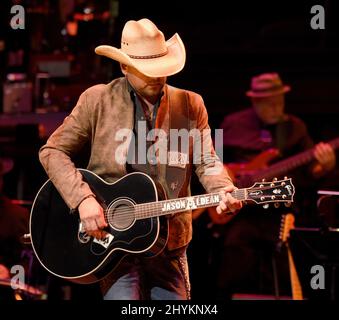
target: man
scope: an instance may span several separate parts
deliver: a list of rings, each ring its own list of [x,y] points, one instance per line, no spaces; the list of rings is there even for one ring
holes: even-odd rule
[[[80,218],[88,234],[101,239],[107,224],[104,218],[103,209],[98,203],[94,194],[75,167],[71,159],[87,141],[91,144],[91,150],[88,168],[110,182],[114,181],[131,171],[141,171],[150,175],[153,179],[162,184],[169,198],[189,195],[189,183],[193,161],[193,147],[191,139],[188,153],[169,150],[176,155],[169,163],[161,163],[159,156],[161,149],[156,154],[152,152],[160,138],[155,135],[153,129],[161,129],[167,133],[173,128],[179,128],[178,123],[184,123],[191,129],[196,129],[203,134],[203,144],[209,155],[203,153],[199,158],[201,163],[195,163],[197,175],[208,192],[221,192],[223,200],[218,205],[217,212],[235,211],[241,208],[241,203],[233,198],[229,193],[235,188],[226,171],[217,169],[221,164],[213,149],[210,133],[204,129],[209,129],[206,109],[201,97],[195,93],[174,88],[166,84],[167,76],[175,74],[183,69],[185,62],[185,48],[178,34],[166,41],[162,32],[148,18],[137,21],[128,21],[124,27],[121,40],[121,49],[109,46],[100,46],[96,48],[96,53],[120,62],[123,78],[116,79],[107,85],[98,85],[88,89],[81,96],[75,108],[60,127],[54,132],[40,152],[40,159],[47,173],[69,207],[78,210]],[[105,299],[188,299],[190,286],[187,267],[186,248],[191,238],[191,215],[180,213],[169,217],[169,238],[164,252],[151,259],[145,259],[133,256],[126,258],[112,274],[103,281],[102,286]],[[125,130],[135,133],[135,139],[131,139],[131,143],[124,144],[118,137]],[[139,161],[146,153],[154,155],[145,162]],[[145,142],[141,129],[145,129],[145,136],[150,137]],[[186,158],[190,161],[186,164],[179,161]],[[188,115],[180,118],[180,114]],[[146,152],[142,146],[147,146]]]
[[[293,115],[285,113],[285,94],[290,90],[290,86],[284,85],[277,73],[267,73],[252,77],[251,88],[246,94],[251,99],[252,107],[226,116],[222,122],[224,150],[224,162],[246,164],[253,160],[264,151],[277,149],[275,160],[280,160],[313,147],[313,143],[302,120]],[[274,278],[267,276],[272,274],[271,262],[279,236],[281,213],[286,213],[286,210],[277,211],[277,209],[269,212],[259,207],[244,208],[241,213],[233,218],[228,218],[229,223],[225,225],[223,246],[218,284],[220,291],[220,298],[230,297],[234,292],[274,293]],[[297,188],[297,198],[307,198],[300,188],[310,185],[310,181],[320,177],[331,171],[335,167],[336,161],[335,153],[329,144],[321,142],[314,147],[314,162],[293,172],[294,183]],[[255,162],[258,166],[249,168],[255,175],[268,164],[262,163],[262,167]],[[282,264],[278,265],[281,269],[286,261],[284,256]],[[237,184],[241,182],[241,174],[239,173]],[[286,171],[285,175],[291,176],[291,172]]]
[[[21,259],[21,254],[23,247],[22,243],[20,240],[23,235],[28,232],[29,211],[24,208],[14,204],[3,193],[3,186],[4,182],[3,179],[4,175],[11,171],[13,167],[13,161],[8,158],[0,157],[0,279],[10,279],[10,270],[13,265],[20,263]]]

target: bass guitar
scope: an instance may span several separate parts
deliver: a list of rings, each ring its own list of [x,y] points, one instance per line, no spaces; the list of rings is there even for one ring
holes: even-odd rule
[[[281,176],[297,168],[310,163],[315,159],[314,154],[314,149],[309,149],[280,161],[271,164],[271,162],[279,157],[279,150],[272,148],[261,153],[248,163],[229,163],[225,165],[228,171],[235,181],[237,186],[243,186],[262,179],[271,179],[272,177]],[[336,138],[328,142],[332,146],[333,150],[339,148],[339,138]]]

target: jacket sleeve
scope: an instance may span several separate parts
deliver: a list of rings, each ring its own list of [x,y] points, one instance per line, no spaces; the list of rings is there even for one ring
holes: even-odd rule
[[[193,163],[196,169],[195,171],[202,185],[208,193],[216,192],[228,185],[234,185],[222,162],[215,151],[211,135],[211,130],[208,123],[208,116],[207,111],[201,96],[196,94],[190,94],[190,102],[192,117],[194,120],[195,125],[193,137],[194,140],[193,145]],[[219,138],[223,138],[221,134]]]
[[[75,107],[69,116],[65,118],[62,124],[50,137],[45,145],[39,150],[39,159],[50,179],[68,206],[72,209],[76,209],[83,199],[90,195],[94,195],[87,183],[83,181],[81,173],[76,169],[72,159],[80,150],[87,141],[91,140],[91,124],[85,91],[80,97]]]

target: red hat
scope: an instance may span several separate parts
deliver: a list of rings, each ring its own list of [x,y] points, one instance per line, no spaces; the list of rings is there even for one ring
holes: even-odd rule
[[[265,97],[272,96],[288,92],[291,89],[290,86],[283,84],[278,74],[276,73],[266,73],[258,76],[253,77],[251,83],[251,90],[247,91],[246,95],[250,97]]]

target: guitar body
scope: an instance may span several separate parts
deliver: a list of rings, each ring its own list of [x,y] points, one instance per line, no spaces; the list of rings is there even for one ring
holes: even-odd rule
[[[101,241],[89,236],[84,232],[77,212],[71,212],[50,180],[43,185],[36,197],[32,207],[30,222],[30,232],[33,249],[39,261],[48,271],[57,276],[79,283],[90,283],[98,281],[114,270],[122,259],[128,254],[141,253],[148,257],[158,254],[166,245],[168,234],[168,219],[162,216],[136,220],[133,209],[136,204],[158,201],[158,192],[153,180],[148,176],[142,173],[131,173],[112,184],[107,183],[95,174],[87,170],[80,169],[85,181],[89,184],[97,199],[106,211],[107,216],[106,220],[109,225],[106,229],[107,235],[105,239]]]

